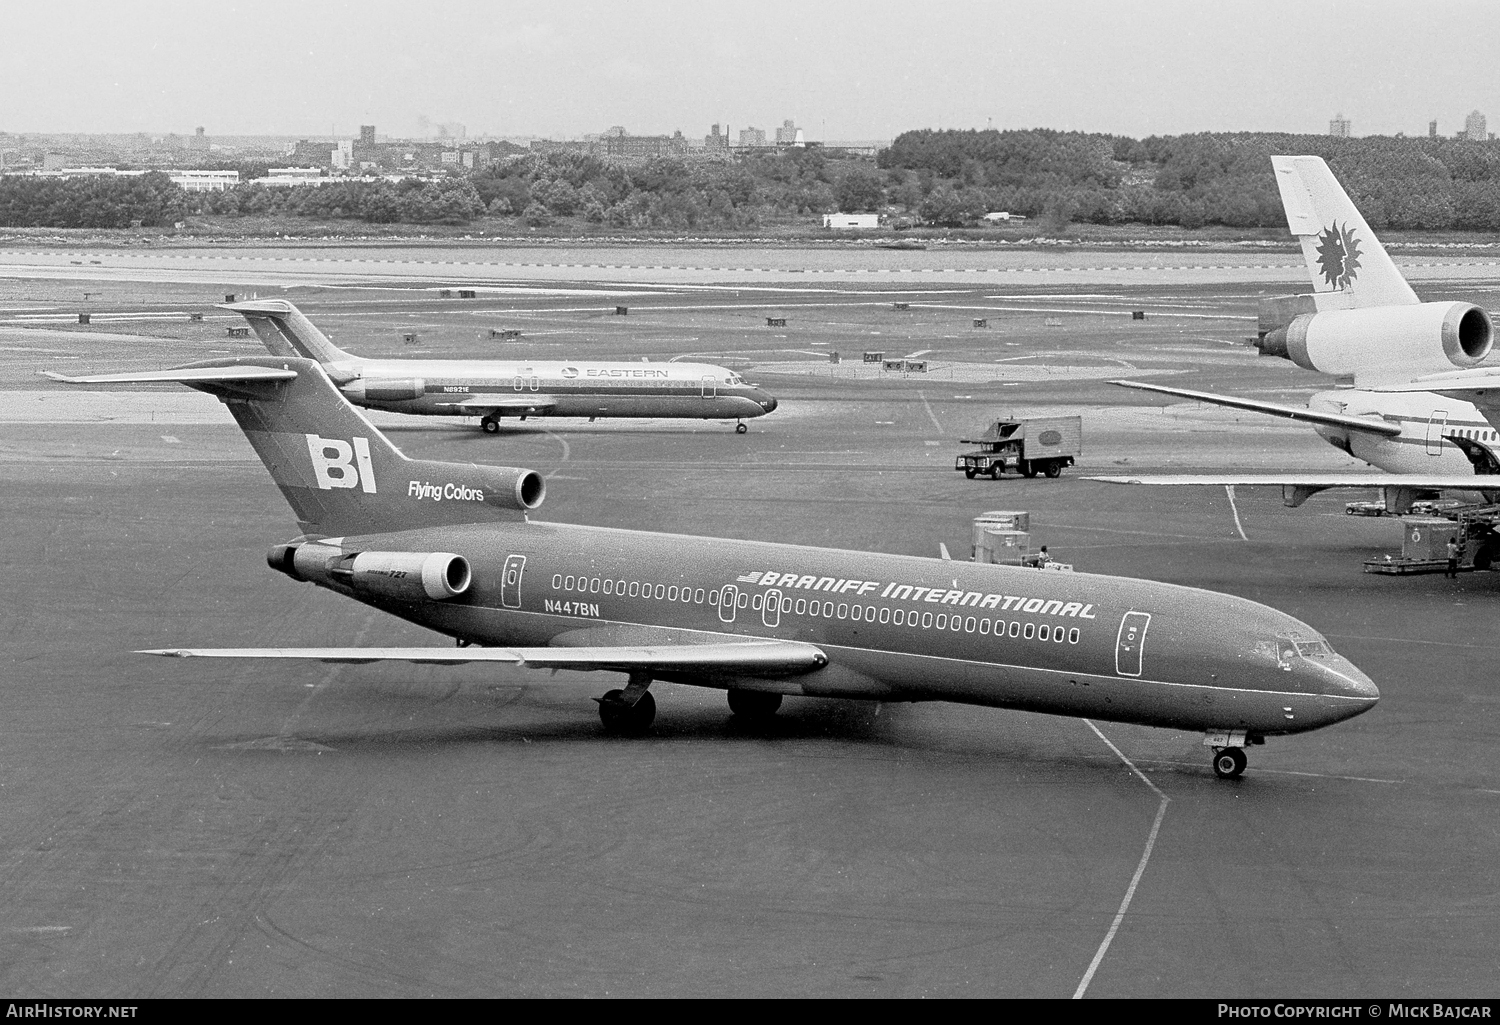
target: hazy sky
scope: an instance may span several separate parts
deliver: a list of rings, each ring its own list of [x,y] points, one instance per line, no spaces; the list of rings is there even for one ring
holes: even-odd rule
[[[462,122],[472,134],[577,136],[619,124],[637,133],[704,135],[712,122],[769,129],[792,117],[811,139],[883,139],[919,127],[1053,127],[1141,136],[1212,130],[1324,131],[1335,112],[1346,113],[1358,134],[1423,133],[1432,117],[1448,135],[1477,107],[1500,129],[1500,3],[1207,0],[1052,3],[805,0],[550,2],[256,0],[252,2],[5,0],[0,18],[0,131],[185,132],[203,124],[210,134],[354,134],[361,123],[375,123],[383,134],[415,134],[426,122]]]

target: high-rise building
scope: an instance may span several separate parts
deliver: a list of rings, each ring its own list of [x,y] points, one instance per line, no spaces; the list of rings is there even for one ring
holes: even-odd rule
[[[359,144],[361,148],[370,148],[376,146],[376,126],[372,125],[360,125]]]
[[[1340,111],[1329,123],[1329,127],[1328,134],[1333,137],[1348,138],[1352,136],[1351,123]]]
[[[1438,123],[1436,119],[1429,122],[1429,126],[1428,135],[1430,139],[1437,139]]]
[[[713,123],[710,135],[704,137],[705,150],[710,153],[723,153],[729,149],[729,136],[727,127],[722,135],[719,123]]]
[[[775,141],[777,145],[795,145],[798,141],[799,130],[792,119],[788,119],[783,122],[783,126],[775,130]]]
[[[754,148],[766,146],[766,135],[764,130],[748,127],[739,131],[739,148]]]
[[[1476,109],[1467,116],[1465,124],[1465,137],[1471,141],[1487,141],[1486,116]]]

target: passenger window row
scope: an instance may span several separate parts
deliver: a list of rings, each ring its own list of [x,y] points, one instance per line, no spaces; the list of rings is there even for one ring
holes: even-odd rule
[[[994,636],[1075,644],[1080,640],[1080,629],[1014,620],[1010,621],[900,609],[781,597],[780,612],[784,614],[864,622]],[[555,574],[552,579],[553,590],[592,594],[617,595],[695,604],[720,605],[721,592],[645,582]],[[737,592],[737,607],[764,611],[765,595]]]

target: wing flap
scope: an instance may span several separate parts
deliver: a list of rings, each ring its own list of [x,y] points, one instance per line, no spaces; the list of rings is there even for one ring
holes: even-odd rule
[[[1399,436],[1403,429],[1397,424],[1361,417],[1317,411],[1308,408],[1171,387],[1134,381],[1114,380],[1111,384],[1132,389],[1156,392],[1213,404],[1271,415],[1302,422],[1332,426],[1388,437]]]
[[[751,675],[806,673],[827,664],[827,656],[814,645],[785,641],[692,645],[509,648],[495,647],[435,648],[431,647],[154,649],[137,653],[183,658],[264,659],[302,660],[338,664],[364,664],[387,661],[440,665],[499,663],[535,668],[628,671],[646,669],[680,672],[737,672]]]
[[[163,383],[199,384],[261,382],[293,379],[298,376],[295,370],[252,365],[236,367],[187,367],[165,370],[77,376],[67,376],[54,371],[39,371],[41,375],[56,381],[72,384]]]

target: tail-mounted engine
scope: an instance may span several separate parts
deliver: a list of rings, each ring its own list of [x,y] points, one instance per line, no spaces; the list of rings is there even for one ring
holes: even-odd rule
[[[404,401],[421,398],[425,392],[425,380],[420,378],[406,379],[375,379],[359,378],[340,386],[340,390],[354,403]]]
[[[1425,374],[1476,367],[1490,354],[1494,343],[1494,328],[1487,311],[1461,301],[1327,311],[1298,315],[1284,326],[1266,332],[1255,343],[1262,354],[1286,358],[1309,370],[1336,375],[1353,375],[1357,378],[1409,378]]]
[[[314,542],[274,546],[267,554],[270,567],[299,580],[341,586],[359,593],[408,601],[447,600],[466,594],[472,585],[473,575],[468,560],[457,554],[438,552],[426,553],[373,551],[346,553],[335,547]]]

